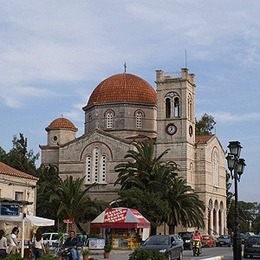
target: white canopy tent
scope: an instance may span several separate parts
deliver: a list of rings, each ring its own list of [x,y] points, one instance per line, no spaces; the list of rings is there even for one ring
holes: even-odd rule
[[[26,215],[21,214],[18,216],[6,216],[0,215],[0,221],[3,222],[18,223],[22,223],[24,219],[25,224],[32,226],[53,226],[55,223],[55,221],[51,219],[44,218],[30,215],[24,214]]]
[[[1,222],[12,223],[21,223],[22,225],[22,238],[21,245],[22,243],[21,251],[21,255],[23,259],[24,253],[24,233],[25,225],[34,226],[53,226],[55,223],[55,221],[51,219],[44,218],[30,215],[24,214],[21,213],[19,216],[8,216],[0,215],[0,220]]]

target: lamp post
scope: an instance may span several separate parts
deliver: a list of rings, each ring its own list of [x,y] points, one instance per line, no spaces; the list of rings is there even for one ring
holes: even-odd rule
[[[235,216],[234,214],[235,227],[233,239],[233,259],[236,260],[241,260],[241,252],[242,250],[241,245],[240,226],[239,222],[238,201],[238,183],[240,180],[242,174],[246,165],[244,159],[240,158],[240,154],[242,146],[241,146],[239,141],[230,141],[228,147],[230,151],[230,153],[229,151],[227,158],[226,156],[228,167],[229,171],[230,169],[232,179],[234,179],[234,186],[235,208]]]

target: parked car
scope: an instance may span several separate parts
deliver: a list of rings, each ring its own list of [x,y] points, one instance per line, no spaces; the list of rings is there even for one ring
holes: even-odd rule
[[[249,236],[245,242],[244,245],[244,258],[249,258],[247,257],[253,258],[255,256],[260,257],[260,236],[258,235],[254,235],[256,236]]]
[[[148,238],[140,247],[141,249],[146,250],[157,251],[163,253],[164,253],[165,257],[170,260],[175,259],[183,259],[183,241],[179,235],[174,234],[172,235],[153,235]]]
[[[62,234],[58,233],[53,232],[55,233],[43,233],[42,236],[44,245],[45,244],[51,247],[54,246],[58,247],[63,240],[63,243],[68,236],[68,234],[66,233]]]
[[[201,240],[202,246],[203,247],[212,247],[216,246],[216,242],[214,238],[211,236],[207,235],[203,235],[202,238],[202,242]]]
[[[246,234],[242,233],[240,233],[241,241],[242,244],[244,244],[246,239]]]
[[[230,235],[220,235],[216,242],[216,246],[220,247],[222,246],[226,246],[230,247],[232,244],[232,240]]]
[[[183,241],[184,250],[186,249],[191,250],[192,248],[192,237],[194,233],[195,232],[179,232],[178,234],[180,235]]]

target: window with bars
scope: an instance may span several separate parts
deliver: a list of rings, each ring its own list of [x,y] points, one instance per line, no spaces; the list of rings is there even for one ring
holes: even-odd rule
[[[101,151],[99,147],[95,147],[92,151],[91,155],[88,155],[86,158],[86,183],[90,184],[93,183],[104,183],[106,182],[107,172],[107,157],[106,155],[102,155]]]
[[[110,111],[106,113],[107,127],[108,128],[110,129],[113,128],[113,118],[114,116],[112,111]]]
[[[136,128],[142,128],[142,119],[143,115],[142,117],[142,112],[138,111],[136,114]]]

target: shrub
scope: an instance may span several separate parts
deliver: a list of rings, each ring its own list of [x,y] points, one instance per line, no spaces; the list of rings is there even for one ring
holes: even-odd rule
[[[112,249],[112,246],[110,244],[106,244],[104,247],[104,252],[105,252],[109,253]]]
[[[19,253],[14,253],[16,254],[11,254],[6,257],[5,259],[12,260],[22,260],[21,254]]]
[[[136,249],[135,249],[133,253],[130,254],[130,256],[129,260],[165,260],[165,255],[162,253],[153,251],[145,250],[138,248]]]

